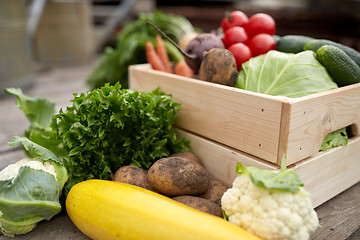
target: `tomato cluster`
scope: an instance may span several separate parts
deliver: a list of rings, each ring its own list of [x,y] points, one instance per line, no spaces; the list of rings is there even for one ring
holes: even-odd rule
[[[270,15],[263,13],[256,13],[249,18],[246,14],[241,11],[232,11],[223,18],[221,22],[221,27],[224,35],[222,39],[225,46],[234,56],[237,64],[237,68],[240,69],[242,64],[251,58],[266,53],[271,50],[274,50],[276,46],[276,42],[273,36],[276,30],[276,24],[274,20]]]

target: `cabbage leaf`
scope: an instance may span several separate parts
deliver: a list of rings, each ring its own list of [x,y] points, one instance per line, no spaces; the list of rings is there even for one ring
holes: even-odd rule
[[[298,97],[304,96],[337,88],[338,87],[329,74],[324,66],[319,62],[317,60],[313,51],[305,51],[295,54],[281,52],[273,50],[266,54],[255,57],[244,63],[236,81],[235,87],[250,91],[262,93],[275,96]]]

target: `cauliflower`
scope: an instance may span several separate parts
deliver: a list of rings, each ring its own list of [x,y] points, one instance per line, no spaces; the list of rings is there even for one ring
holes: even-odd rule
[[[239,174],[233,182],[233,186],[226,191],[221,200],[222,207],[229,221],[264,239],[273,240],[277,239],[286,240],[306,240],[310,239],[310,233],[316,230],[319,225],[318,217],[312,206],[310,195],[303,186],[303,185],[295,171],[289,170],[278,172],[267,170],[261,170],[254,167],[245,167],[239,163],[236,170]]]
[[[33,159],[29,158],[25,158],[13,164],[11,164],[4,168],[0,173],[0,181],[15,178],[18,174],[19,171],[22,166],[27,166],[32,168],[33,169],[38,170],[42,170],[51,174],[56,178],[56,174],[54,164],[51,162],[42,162],[40,158],[35,158]]]
[[[31,154],[32,158],[24,158],[13,164],[9,165],[0,171],[0,230],[4,235],[12,237],[16,235],[25,234],[33,230],[39,221],[48,220],[61,211],[61,205],[59,201],[62,189],[68,178],[67,170],[56,156],[49,150],[39,145],[27,138],[14,137],[14,141],[8,144],[11,146],[17,146],[21,143],[26,150]]]

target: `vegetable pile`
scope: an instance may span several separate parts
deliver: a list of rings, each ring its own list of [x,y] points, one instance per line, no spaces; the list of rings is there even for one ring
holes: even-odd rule
[[[64,187],[65,196],[73,185],[81,181],[94,178],[103,179],[111,179],[111,174],[116,171],[119,167],[130,164],[148,169],[156,160],[176,152],[189,150],[189,142],[183,139],[177,139],[173,126],[177,113],[180,109],[180,104],[173,102],[171,96],[162,94],[159,89],[146,94],[123,89],[118,83],[112,86],[107,85],[89,92],[76,95],[72,101],[72,106],[68,106],[65,111],[61,109],[57,115],[44,115],[44,119],[30,119],[31,125],[27,135],[30,140],[50,150],[63,162],[69,173],[69,178]],[[23,101],[24,96],[19,88],[6,90],[17,97],[17,103],[24,109],[29,110],[28,105],[37,105],[27,115],[35,116],[38,109],[52,113],[54,105],[42,104],[46,101],[35,98],[29,102]],[[50,126],[40,124],[51,122]]]
[[[319,225],[317,216],[311,205],[310,195],[296,173],[282,166],[281,171],[260,170],[254,167],[246,167],[239,163],[236,170],[238,175],[230,188],[210,177],[196,155],[190,152],[190,141],[178,138],[173,127],[180,105],[158,89],[148,93],[135,92],[128,89],[128,65],[148,62],[153,69],[169,74],[174,74],[270,95],[296,98],[360,82],[360,53],[343,45],[327,40],[295,35],[275,36],[276,23],[270,15],[258,12],[249,18],[241,11],[230,12],[221,21],[220,31],[215,34],[196,30],[185,17],[155,11],[141,14],[137,20],[129,23],[119,34],[116,49],[108,48],[101,57],[100,62],[88,80],[93,90],[86,93],[75,94],[70,106],[55,113],[55,104],[48,100],[24,95],[20,89],[8,88],[6,92],[17,97],[16,103],[30,121],[30,127],[25,130],[25,137],[15,137],[10,146],[22,145],[28,157],[8,166],[0,172],[0,228],[5,235],[12,236],[29,232],[43,219],[49,219],[61,210],[61,197],[65,197],[69,216],[79,229],[87,235],[96,239],[116,238],[137,239],[147,236],[156,239],[258,239],[254,234],[264,239],[306,239]],[[326,135],[320,151],[347,144],[346,127]],[[179,226],[185,230],[178,235]],[[221,216],[233,224],[229,225]]]
[[[222,196],[227,189],[225,185],[209,176],[206,170],[202,165],[201,161],[194,153],[188,152],[178,152],[168,157],[159,159],[146,171],[142,168],[130,165],[119,168],[113,177],[113,181],[120,182],[137,186],[153,191],[173,199],[184,204],[199,210],[219,217],[223,216],[220,203]]]

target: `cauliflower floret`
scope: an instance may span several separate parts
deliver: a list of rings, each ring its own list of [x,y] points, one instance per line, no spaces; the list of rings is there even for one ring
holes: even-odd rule
[[[249,173],[244,173],[237,176],[233,184],[232,188],[228,189],[224,194],[221,201],[222,208],[227,216],[229,221],[264,239],[271,240],[280,239],[285,240],[308,240],[310,237],[310,233],[314,231],[319,225],[318,217],[312,206],[310,195],[304,187],[300,187],[298,191],[294,192],[290,192],[263,188],[252,183]]]
[[[33,159],[27,158],[25,158],[13,164],[10,164],[6,167],[0,172],[0,181],[9,180],[7,179],[15,178],[18,174],[19,171],[22,166],[27,166],[32,168],[33,169],[38,170],[42,170],[48,173],[53,175],[56,180],[56,175],[55,168],[53,164],[49,162],[43,162],[40,160]]]

